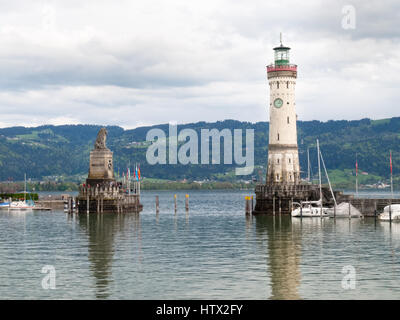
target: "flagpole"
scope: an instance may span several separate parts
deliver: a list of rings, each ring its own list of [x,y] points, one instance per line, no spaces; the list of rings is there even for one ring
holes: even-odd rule
[[[356,155],[356,194],[358,198],[358,165],[357,156],[357,152]]]
[[[390,165],[391,181],[391,194],[393,200],[393,182],[392,167],[392,154],[390,149]]]
[[[308,168],[308,181],[310,184],[311,179],[310,174],[310,164],[309,151],[309,147],[307,148],[307,152]]]
[[[139,172],[138,179],[138,193],[140,196],[140,185],[141,187],[140,178],[140,164],[139,162],[138,174]]]

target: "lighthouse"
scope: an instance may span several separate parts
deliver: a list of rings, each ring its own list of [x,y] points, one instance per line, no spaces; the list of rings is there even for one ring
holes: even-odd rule
[[[268,164],[267,175],[267,184],[293,185],[300,183],[300,172],[297,139],[295,89],[297,74],[297,65],[290,64],[290,48],[282,44],[282,34],[280,46],[274,47],[274,63],[267,66],[267,75],[270,89],[269,110],[270,119],[269,130]]]
[[[255,186],[256,204],[252,214],[290,214],[295,204],[305,201],[318,201],[322,199],[323,204],[327,206],[333,206],[335,201],[329,188],[325,186],[320,187],[309,183],[301,183],[297,138],[295,90],[297,75],[297,65],[290,63],[290,48],[282,44],[282,34],[280,40],[280,45],[274,48],[274,63],[267,66],[267,76],[270,89],[269,110],[270,119],[269,130],[268,163],[266,184],[260,183]],[[337,202],[350,201],[348,196],[336,191],[335,196]]]

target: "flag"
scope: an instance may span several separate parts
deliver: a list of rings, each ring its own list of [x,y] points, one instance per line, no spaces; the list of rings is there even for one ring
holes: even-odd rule
[[[134,180],[136,179],[136,175],[134,170],[133,172],[133,176]]]
[[[136,164],[135,170],[136,174],[136,180],[139,180],[138,172],[138,168]]]
[[[390,172],[392,175],[392,155],[390,150]]]
[[[358,163],[356,158],[356,176],[358,176]]]
[[[139,181],[141,177],[140,170],[140,166],[139,164],[138,171],[138,179]]]

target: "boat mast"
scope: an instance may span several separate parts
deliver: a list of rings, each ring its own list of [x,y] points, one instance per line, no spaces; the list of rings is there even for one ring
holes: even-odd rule
[[[319,179],[319,187],[320,195],[321,207],[322,205],[322,191],[321,180],[321,176],[320,159],[320,152],[319,145],[319,141],[317,138],[317,147],[318,163]]]
[[[320,155],[324,169],[328,182],[330,189],[334,202],[335,206],[337,205],[335,197],[330,181],[327,171],[324,161],[321,150],[320,152]]]
[[[390,149],[390,166],[391,182],[391,196],[393,200],[393,183],[392,168],[392,153]]]
[[[26,201],[26,173],[24,173],[24,204]]]
[[[308,168],[308,181],[310,184],[311,179],[310,181],[310,164],[309,151],[309,147],[307,148],[307,152]]]
[[[358,198],[358,167],[357,156],[357,152],[356,155],[356,194]]]

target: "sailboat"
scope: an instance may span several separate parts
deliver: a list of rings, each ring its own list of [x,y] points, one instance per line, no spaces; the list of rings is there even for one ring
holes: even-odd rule
[[[322,197],[321,172],[320,167],[320,157],[322,158],[319,147],[319,140],[317,139],[318,166],[319,172],[319,183],[320,199],[316,201],[303,201],[299,203],[293,202],[294,208],[291,213],[291,217],[329,217],[328,208],[324,207],[323,208]],[[331,189],[334,200],[335,198]],[[330,186],[329,178],[328,176],[328,181]]]
[[[8,209],[11,210],[32,210],[35,206],[34,202],[31,200],[26,201],[26,174],[24,174],[24,200],[12,201],[9,204]]]
[[[294,202],[293,204],[294,208],[290,215],[293,217],[324,217],[324,216],[328,217],[328,211],[327,213],[328,208],[322,207],[321,202],[321,198],[320,200],[314,201],[303,201],[300,203]]]

